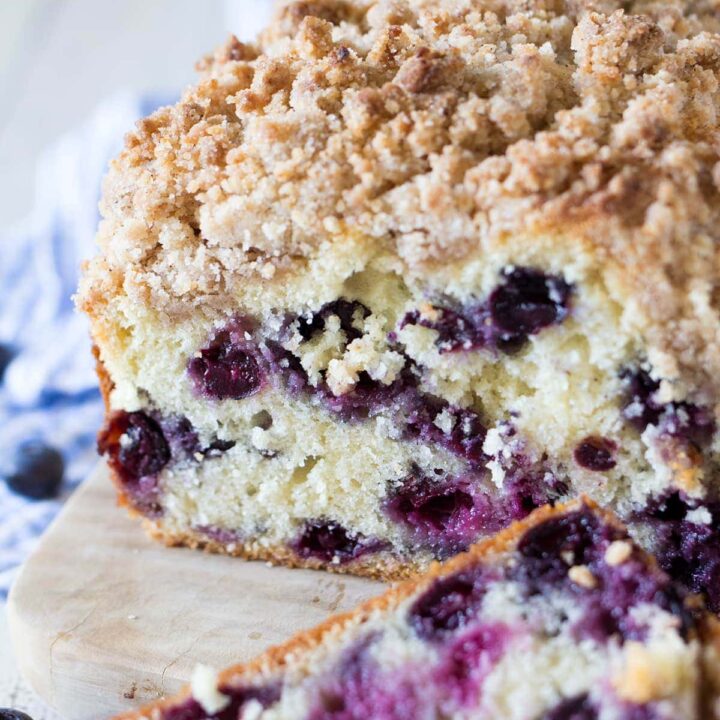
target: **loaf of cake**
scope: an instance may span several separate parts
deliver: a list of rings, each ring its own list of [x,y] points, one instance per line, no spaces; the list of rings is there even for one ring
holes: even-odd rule
[[[251,661],[215,675],[208,667],[196,670],[190,687],[178,697],[163,700],[125,716],[122,720],[442,720],[712,720],[718,707],[712,663],[717,663],[717,637],[696,603],[647,556],[612,518],[577,500],[566,507],[544,508],[416,580],[410,580],[347,615],[336,617]]]
[[[86,266],[78,300],[90,319],[108,411],[100,440],[123,502],[163,541],[294,565],[396,578],[422,571],[434,559],[448,558],[542,505],[585,495],[616,512],[668,571],[720,608],[720,512],[717,421],[720,396],[720,141],[719,130],[720,15],[713,4],[675,0],[311,0],[283,4],[270,28],[252,45],[232,40],[200,64],[201,78],[178,102],[141,121],[110,169],[101,203],[100,254]]]

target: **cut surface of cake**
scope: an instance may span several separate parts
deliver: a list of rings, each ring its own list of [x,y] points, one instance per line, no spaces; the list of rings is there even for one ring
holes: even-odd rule
[[[432,720],[436,719],[517,720],[713,720],[713,680],[708,671],[718,649],[697,603],[633,542],[615,519],[580,501],[563,507],[542,509],[461,555],[361,606],[356,612],[335,618],[244,665],[235,666],[218,675],[206,668],[196,670],[190,687],[180,696],[158,702],[126,716],[123,720],[271,720]]]
[[[497,0],[316,0],[286,3],[257,43],[229,42],[201,64],[202,78],[178,102],[142,121],[111,168],[101,202],[100,253],[85,269],[78,302],[90,316],[109,413],[100,440],[122,498],[165,541],[291,564],[391,577],[406,576],[458,552],[546,503],[586,495],[618,513],[667,570],[720,609],[720,509],[717,420],[720,395],[720,172],[717,129],[720,17],[713,5],[692,2]]]

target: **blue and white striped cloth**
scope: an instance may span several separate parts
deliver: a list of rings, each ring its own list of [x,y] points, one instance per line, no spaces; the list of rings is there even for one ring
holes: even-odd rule
[[[138,117],[145,115],[170,98],[140,98],[122,94],[101,105],[84,126],[61,140],[42,157],[37,171],[35,212],[17,227],[0,230],[0,343],[9,343],[17,352],[0,387],[0,464],[8,463],[18,442],[38,437],[62,451],[66,465],[65,479],[59,499],[31,502],[12,492],[0,482],[0,601],[5,598],[17,568],[67,498],[96,462],[95,436],[102,418],[102,406],[96,379],[86,319],[75,311],[71,298],[76,289],[80,262],[93,253],[93,240],[99,218],[97,209],[101,180],[110,158],[118,152],[124,135]]]

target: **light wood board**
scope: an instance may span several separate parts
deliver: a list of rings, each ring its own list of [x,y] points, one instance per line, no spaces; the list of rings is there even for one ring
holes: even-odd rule
[[[114,493],[104,468],[99,468],[69,501],[22,570],[9,598],[10,629],[19,667],[38,694],[67,720],[96,720],[175,691],[188,680],[195,664],[201,662],[219,668],[251,657],[302,629],[315,625],[330,614],[350,609],[381,590],[383,585],[369,580],[312,571],[287,569],[179,548],[167,548],[147,538],[139,525],[115,505]]]

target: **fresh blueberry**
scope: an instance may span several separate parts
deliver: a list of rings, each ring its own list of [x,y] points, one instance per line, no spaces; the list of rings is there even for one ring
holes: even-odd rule
[[[3,380],[4,376],[6,370],[13,358],[15,353],[9,345],[3,344],[0,343],[0,384]]]
[[[0,720],[33,720],[30,716],[23,712],[15,709],[7,708],[0,708]]]
[[[47,445],[39,440],[31,440],[21,444],[16,450],[12,466],[5,475],[5,481],[9,488],[15,492],[26,497],[39,500],[55,497],[58,493],[63,478],[64,464],[62,455],[54,448]]]

